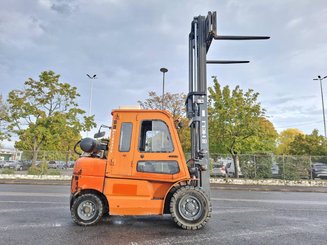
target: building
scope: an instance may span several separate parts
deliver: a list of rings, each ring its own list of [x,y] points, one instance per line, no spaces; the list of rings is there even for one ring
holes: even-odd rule
[[[19,151],[15,149],[0,149],[0,160],[8,161],[9,160],[21,160],[22,154],[24,152],[20,151]]]

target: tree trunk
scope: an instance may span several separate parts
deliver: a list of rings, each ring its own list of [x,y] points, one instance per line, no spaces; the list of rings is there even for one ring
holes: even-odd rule
[[[37,149],[33,149],[33,155],[32,162],[32,166],[35,166],[36,165],[36,161],[38,156],[38,150]]]
[[[39,150],[41,146],[43,139],[38,145],[37,141],[37,137],[34,137],[33,151],[32,166],[35,166],[36,164],[36,162],[38,155]]]
[[[234,176],[235,178],[239,178],[239,170],[240,168],[239,163],[239,159],[238,155],[234,153],[235,154],[232,154],[233,162],[234,164],[235,176]]]

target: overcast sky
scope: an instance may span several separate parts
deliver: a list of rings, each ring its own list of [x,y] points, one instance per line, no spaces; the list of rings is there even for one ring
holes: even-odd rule
[[[146,0],[0,0],[0,93],[6,98],[9,91],[23,88],[23,83],[30,77],[36,79],[43,70],[52,70],[61,75],[61,81],[77,86],[81,96],[79,100],[80,106],[87,111],[90,92],[89,81],[85,74],[97,74],[98,79],[94,80],[92,111],[98,124],[109,124],[111,110],[121,105],[134,105],[139,100],[146,99],[148,91],[155,91],[161,94],[162,84],[162,73],[158,70],[163,66],[169,70],[166,76],[166,91],[174,93],[188,91],[188,36],[193,16],[206,15],[208,11],[217,11],[218,19],[218,33],[224,35],[271,35],[270,41],[213,41],[207,59],[233,59],[250,60],[251,64],[237,65],[208,65],[208,85],[212,85],[211,75],[217,76],[221,84],[233,87],[238,84],[245,89],[251,88],[260,93],[259,100],[267,111],[267,115],[278,131],[295,126],[309,134],[315,127],[323,134],[323,123],[319,82],[312,80],[318,75],[327,76],[327,1],[323,0],[200,0],[168,0],[164,1]],[[327,91],[326,78],[324,93]]]

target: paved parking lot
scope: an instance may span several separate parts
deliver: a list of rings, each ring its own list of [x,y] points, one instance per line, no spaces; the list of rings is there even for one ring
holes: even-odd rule
[[[128,244],[275,244],[326,244],[327,238],[327,193],[271,192],[224,190],[212,189],[213,214],[212,218],[205,229],[198,231],[185,231],[176,227],[169,216],[159,217],[106,217],[99,225],[91,227],[79,227],[72,223],[68,206],[69,194],[69,186],[28,185],[11,185],[1,184],[0,189],[0,244]]]

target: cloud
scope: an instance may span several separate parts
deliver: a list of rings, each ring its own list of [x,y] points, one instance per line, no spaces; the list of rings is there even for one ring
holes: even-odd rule
[[[302,17],[299,17],[292,19],[287,22],[286,27],[289,28],[294,28],[299,26],[303,23],[303,19]]]
[[[71,14],[73,10],[73,8],[70,4],[66,3],[62,3],[58,2],[60,3],[55,3],[51,5],[51,9],[61,14]]]
[[[269,100],[264,100],[263,103],[272,105],[276,106],[282,104],[288,103],[296,101],[306,101],[311,99],[315,99],[318,97],[315,95],[305,95],[296,97],[292,96],[282,95],[279,97],[273,98]]]
[[[57,13],[64,15],[69,15],[74,12],[77,8],[78,4],[78,0],[39,0],[38,2],[40,6],[44,7],[46,9],[51,10]]]
[[[4,44],[12,43],[15,44],[20,43],[24,43],[25,41],[29,41],[39,37],[43,35],[45,31],[44,27],[40,20],[36,17],[31,15],[24,15],[21,13],[17,13],[0,11],[1,15],[0,20],[0,41]]]
[[[147,97],[147,91],[161,92],[162,86],[162,75],[159,70],[163,66],[168,68],[166,79],[166,90],[172,92],[188,92],[188,37],[191,22],[196,15],[206,15],[208,10],[217,10],[218,18],[218,30],[219,34],[252,35],[271,35],[270,41],[229,42],[225,41],[213,41],[208,55],[208,59],[242,59],[252,61],[247,65],[223,66],[208,66],[208,84],[211,85],[210,75],[217,75],[222,84],[233,86],[240,85],[243,89],[251,88],[260,93],[260,99],[268,114],[277,125],[283,120],[291,124],[304,122],[321,120],[319,84],[311,80],[318,75],[324,75],[327,50],[327,33],[322,23],[327,23],[327,9],[324,1],[318,1],[314,4],[307,1],[269,1],[254,0],[246,2],[239,0],[226,1],[194,0],[169,1],[131,0],[40,0],[36,1],[2,1],[0,5],[0,74],[1,92],[5,96],[12,89],[22,88],[24,81],[29,77],[37,78],[41,71],[50,69],[62,75],[62,80],[78,87],[81,96],[80,105],[88,109],[89,83],[85,73],[97,74],[98,78],[94,83],[93,110],[99,123],[109,119],[110,110],[122,104],[133,104]],[[301,128],[305,131],[311,131],[311,126]]]

